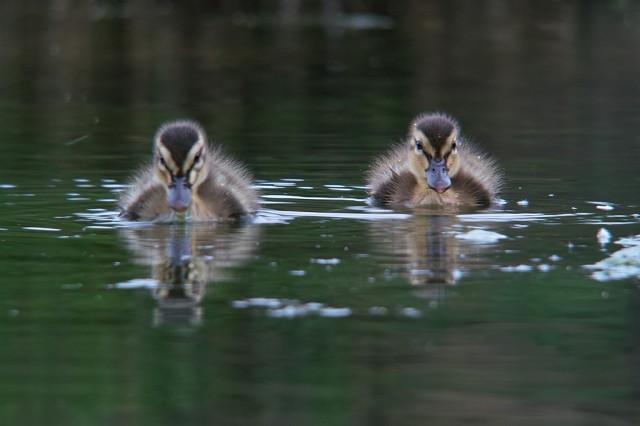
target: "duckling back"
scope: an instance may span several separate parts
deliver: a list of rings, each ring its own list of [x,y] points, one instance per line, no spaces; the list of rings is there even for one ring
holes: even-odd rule
[[[205,218],[212,217],[225,218],[236,218],[255,214],[259,206],[257,191],[252,188],[253,178],[247,167],[228,155],[220,147],[210,148],[211,158],[208,165],[207,176],[194,192],[194,207],[192,215],[196,218]]]

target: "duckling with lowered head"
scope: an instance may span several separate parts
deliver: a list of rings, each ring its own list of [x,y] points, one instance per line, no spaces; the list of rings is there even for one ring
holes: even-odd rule
[[[458,123],[450,116],[440,113],[430,113],[417,116],[410,125],[406,141],[377,159],[368,173],[369,192],[374,202],[384,205],[392,205],[409,207],[429,205],[460,206],[489,206],[497,201],[497,196],[501,186],[501,175],[494,161],[461,137]]]
[[[197,122],[186,120],[166,122],[159,128],[154,137],[154,157],[151,163],[142,169],[133,179],[130,186],[122,195],[119,202],[120,217],[134,221],[162,221],[171,220],[178,214],[187,214],[191,220],[215,220],[244,217],[255,213],[258,207],[258,195],[251,186],[252,178],[245,167],[231,158],[217,147],[210,147],[204,130]]]

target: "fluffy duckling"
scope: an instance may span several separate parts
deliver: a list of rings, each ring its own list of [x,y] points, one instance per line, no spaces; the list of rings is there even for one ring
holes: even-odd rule
[[[154,159],[134,177],[129,188],[122,195],[119,202],[120,217],[134,221],[160,221],[171,220],[178,214],[186,214],[192,220],[210,220],[236,218],[256,213],[258,205],[258,195],[251,186],[252,178],[245,167],[232,159],[218,148],[210,147],[204,130],[197,122],[184,120],[165,123],[157,131],[154,138]]]
[[[384,205],[393,205],[409,207],[429,205],[462,206],[488,206],[495,202],[501,186],[501,175],[495,162],[461,137],[458,123],[450,116],[439,113],[418,115],[410,125],[406,142],[395,147],[385,155],[378,158],[372,166],[368,174],[369,193],[374,202]]]

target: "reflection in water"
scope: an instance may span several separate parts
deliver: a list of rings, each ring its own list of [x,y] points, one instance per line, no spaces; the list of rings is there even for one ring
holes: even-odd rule
[[[207,283],[226,281],[232,279],[229,269],[240,265],[249,260],[257,244],[260,228],[256,225],[243,225],[222,223],[199,223],[180,225],[161,225],[142,228],[126,228],[120,231],[129,249],[135,254],[134,263],[152,266],[151,278],[153,279],[152,294],[158,305],[154,312],[154,324],[171,323],[182,323],[201,324],[203,312],[200,303],[206,292]]]
[[[420,297],[435,300],[442,299],[445,295],[446,285],[455,284],[462,275],[462,271],[471,267],[470,260],[487,244],[470,244],[456,238],[456,230],[461,226],[457,217],[452,214],[431,214],[417,211],[411,219],[403,221],[377,221],[372,224],[372,236],[374,243],[379,251],[395,263],[389,265],[390,269],[402,270],[411,284],[419,287],[416,294]]]

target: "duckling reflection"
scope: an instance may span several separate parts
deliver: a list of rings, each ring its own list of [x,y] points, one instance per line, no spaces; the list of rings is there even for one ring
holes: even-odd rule
[[[233,279],[231,268],[238,267],[251,258],[259,238],[259,226],[252,224],[224,223],[192,223],[192,224],[121,229],[121,233],[128,247],[134,254],[134,263],[151,266],[151,277],[156,283],[152,290],[152,295],[158,304],[154,312],[154,324],[173,323],[187,323],[196,325],[202,322],[203,311],[200,304],[206,293],[208,283],[228,281]]]
[[[371,234],[375,245],[390,259],[394,259],[393,263],[386,265],[393,270],[401,270],[409,282],[416,287],[416,295],[427,299],[438,300],[445,297],[447,286],[456,283],[462,275],[462,269],[470,266],[464,261],[479,249],[468,244],[461,244],[459,239],[455,238],[457,219],[455,215],[431,215],[426,212],[422,212],[407,220],[399,221],[381,221],[372,223]]]

